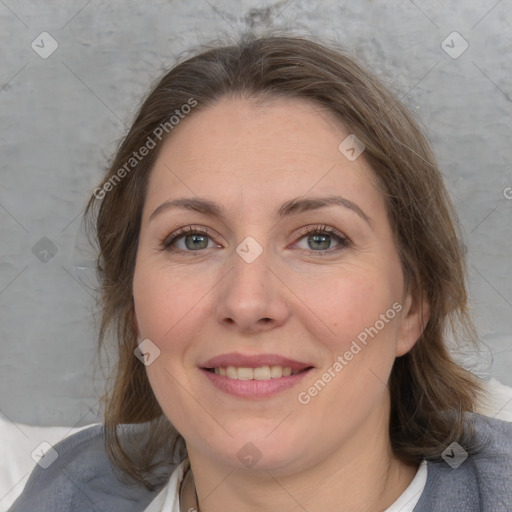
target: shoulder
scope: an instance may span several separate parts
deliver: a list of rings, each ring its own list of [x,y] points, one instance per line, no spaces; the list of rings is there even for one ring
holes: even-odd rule
[[[449,510],[453,512],[509,512],[512,507],[512,423],[482,416],[478,414],[467,414],[467,422],[473,426],[474,432],[473,440],[478,448],[474,452],[469,448],[457,444],[447,445],[443,461],[428,461],[428,474],[425,488],[414,512],[429,512]]]
[[[104,429],[103,425],[95,425],[69,437],[52,447],[39,462],[30,477],[22,493],[13,505],[9,512],[43,511],[62,512],[72,511],[81,512],[102,510],[130,512],[143,511],[160,490],[151,491],[141,485],[123,483],[116,477],[115,470],[106,452]],[[138,429],[138,425],[122,425],[122,432],[132,432]]]

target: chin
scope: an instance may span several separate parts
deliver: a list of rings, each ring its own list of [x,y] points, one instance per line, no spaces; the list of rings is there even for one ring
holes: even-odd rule
[[[265,471],[273,471],[285,469],[296,462],[302,451],[298,449],[304,442],[304,434],[293,434],[286,430],[270,433],[273,429],[257,429],[252,431],[250,437],[241,433],[233,439],[226,440],[225,451],[220,453],[215,449],[215,456],[223,460],[225,464],[236,470]],[[275,430],[276,424],[272,426]]]

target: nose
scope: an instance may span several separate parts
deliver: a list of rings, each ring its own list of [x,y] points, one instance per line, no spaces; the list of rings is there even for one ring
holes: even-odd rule
[[[254,261],[246,260],[235,251],[230,259],[231,268],[219,284],[215,314],[223,326],[238,332],[251,333],[263,332],[277,327],[285,323],[290,313],[286,296],[290,293],[283,279],[275,269],[276,265],[271,268],[272,264],[265,249]]]

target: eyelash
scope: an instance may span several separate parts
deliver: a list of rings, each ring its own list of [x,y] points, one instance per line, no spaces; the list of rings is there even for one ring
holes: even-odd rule
[[[313,254],[321,256],[325,254],[331,254],[339,251],[351,245],[350,240],[336,230],[325,225],[318,225],[304,228],[299,231],[299,240],[308,235],[317,234],[322,235],[329,235],[337,240],[339,244],[337,248],[317,251],[311,250]],[[170,247],[180,239],[192,235],[205,235],[211,239],[213,238],[211,232],[206,228],[200,228],[193,226],[189,226],[179,229],[164,239],[160,245],[162,251],[177,253],[198,253],[205,249],[195,251],[189,250],[174,249]]]

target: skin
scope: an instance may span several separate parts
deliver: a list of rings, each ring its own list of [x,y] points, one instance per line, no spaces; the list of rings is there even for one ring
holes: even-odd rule
[[[418,468],[403,464],[392,454],[388,432],[390,397],[386,384],[395,358],[408,352],[422,333],[419,308],[413,296],[405,290],[402,269],[381,191],[374,185],[373,172],[362,156],[351,162],[337,149],[349,132],[325,110],[298,98],[255,103],[254,99],[223,98],[214,105],[193,114],[179,124],[164,145],[151,173],[143,213],[133,286],[135,317],[140,339],[149,339],[160,349],[160,356],[147,367],[148,378],[163,411],[186,440],[201,512],[322,510],[327,511],[380,511],[392,504],[411,482]],[[250,399],[231,396],[215,388],[197,367],[211,357],[231,352],[247,354],[274,353],[314,365],[314,369],[296,386],[266,399]],[[404,308],[305,406],[296,399],[299,392],[307,390],[350,346],[357,335],[376,322],[396,302]],[[349,208],[332,206],[279,219],[275,212],[284,202],[297,197],[319,197],[336,194],[353,201],[371,220],[371,225]],[[225,220],[181,209],[163,210],[150,221],[150,216],[165,200],[197,196],[215,201],[225,207]],[[210,236],[200,242],[201,249],[187,248],[184,236],[172,246],[188,253],[162,250],[161,243],[179,228],[192,225],[209,229]],[[344,246],[333,235],[324,242],[298,232],[302,227],[332,226],[351,242]],[[246,263],[235,250],[248,235],[254,238],[264,251],[253,263]],[[256,446],[262,457],[252,468],[245,467],[236,455],[248,441]],[[428,306],[422,305],[428,320]]]

